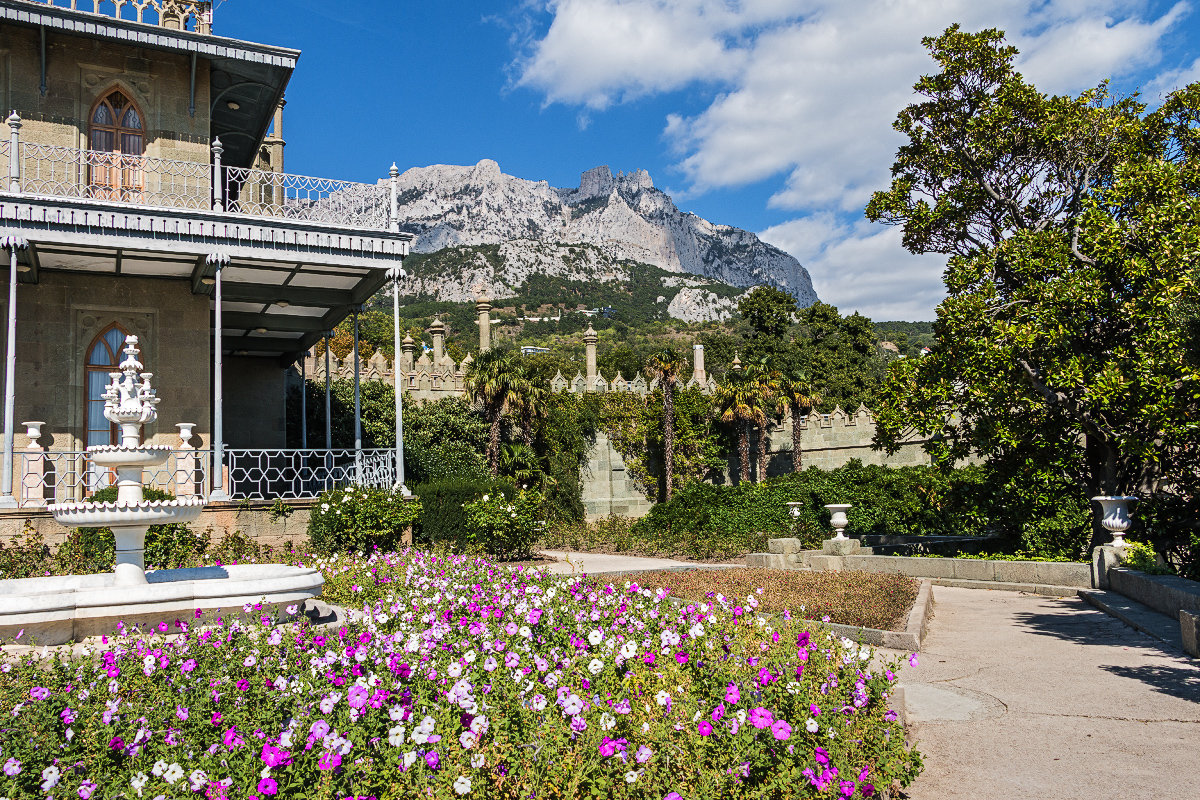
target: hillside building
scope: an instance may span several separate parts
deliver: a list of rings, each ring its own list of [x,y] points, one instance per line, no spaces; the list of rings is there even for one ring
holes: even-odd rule
[[[5,411],[0,506],[19,516],[48,503],[83,498],[112,481],[109,473],[90,464],[86,447],[114,443],[114,426],[103,417],[103,394],[126,334],[139,336],[145,366],[165,400],[162,416],[144,432],[148,442],[175,448],[170,462],[154,475],[154,485],[177,494],[203,493],[218,501],[311,497],[336,482],[402,484],[401,442],[385,451],[329,450],[325,431],[306,432],[305,450],[285,450],[285,376],[311,347],[391,280],[399,280],[412,237],[398,230],[394,164],[390,180],[367,184],[284,173],[283,106],[299,51],[220,37],[214,30],[212,3],[195,0],[0,0],[0,102],[8,115],[0,154],[0,234],[9,287],[4,303]]]

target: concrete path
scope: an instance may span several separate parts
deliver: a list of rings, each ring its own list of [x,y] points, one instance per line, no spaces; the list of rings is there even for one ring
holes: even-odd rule
[[[1025,594],[935,586],[935,610],[917,667],[904,670],[905,703],[925,765],[924,774],[908,789],[911,800],[1044,798],[1092,800],[1198,796],[1196,778],[1200,756],[1200,663],[1074,598],[1059,599]]]
[[[545,550],[544,554],[558,559],[557,563],[546,565],[549,572],[557,574],[567,574],[578,573],[595,574],[634,571],[688,568],[692,569],[723,568],[742,565],[716,565],[670,559]]]

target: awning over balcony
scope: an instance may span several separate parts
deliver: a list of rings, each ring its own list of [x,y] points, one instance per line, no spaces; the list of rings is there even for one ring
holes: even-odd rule
[[[387,278],[387,270],[300,260],[275,260],[232,257],[223,270],[223,351],[232,355],[277,356],[289,361],[310,347],[382,287]],[[24,283],[36,283],[42,270],[189,280],[192,293],[212,296],[214,270],[204,257],[165,250],[101,247],[30,241],[29,249],[19,252],[19,261],[25,269],[18,277]]]

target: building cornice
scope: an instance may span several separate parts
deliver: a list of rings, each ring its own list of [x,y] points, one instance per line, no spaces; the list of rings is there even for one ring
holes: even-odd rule
[[[407,233],[353,231],[332,226],[208,211],[118,207],[90,201],[0,195],[0,231],[19,234],[38,241],[106,247],[138,247],[201,255],[218,251],[235,258],[301,258],[308,263],[386,269],[408,255],[414,236]]]
[[[86,36],[98,37],[133,45],[199,55],[215,59],[226,58],[281,67],[290,70],[294,69],[300,54],[297,50],[167,28],[53,6],[28,3],[20,0],[0,0],[0,21],[36,26]]]

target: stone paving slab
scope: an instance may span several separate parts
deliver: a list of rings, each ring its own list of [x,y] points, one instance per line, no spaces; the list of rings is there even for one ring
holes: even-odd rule
[[[1044,798],[1090,800],[1189,796],[1200,746],[1200,664],[1075,598],[1063,598],[938,586],[937,608],[916,667],[903,670],[904,700],[916,745],[925,758],[925,772],[908,790],[911,800]]]
[[[1179,622],[1137,601],[1113,591],[1091,590],[1080,590],[1078,595],[1089,604],[1110,615],[1129,626],[1158,640],[1178,651],[1184,651],[1181,629]]]

